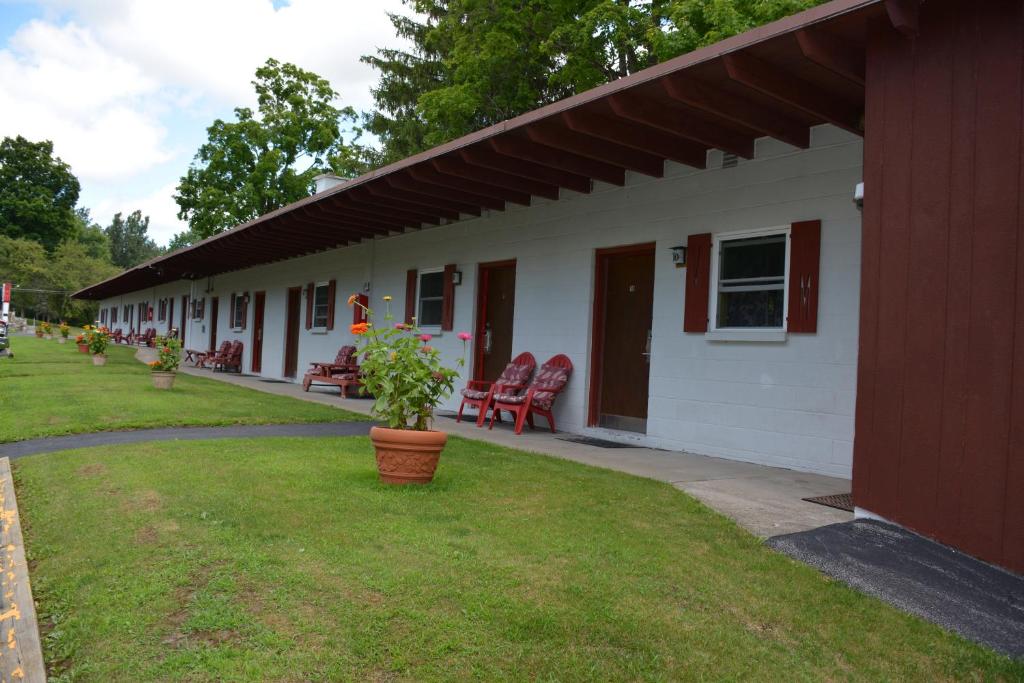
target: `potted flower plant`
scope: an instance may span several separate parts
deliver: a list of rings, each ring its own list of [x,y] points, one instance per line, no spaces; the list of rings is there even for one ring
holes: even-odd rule
[[[88,333],[88,342],[89,350],[92,354],[92,360],[94,365],[101,366],[105,364],[107,358],[105,353],[109,340],[109,331],[104,327],[90,329]]]
[[[69,336],[70,331],[70,327],[66,322],[62,321],[59,325],[60,338],[58,340],[60,344],[65,344]]]
[[[46,321],[39,324],[42,331],[42,335],[46,340],[52,339],[52,326],[50,322]]]
[[[390,296],[383,297],[387,307],[383,325],[374,325],[374,313],[353,295],[347,303],[364,308],[366,322],[351,325],[351,332],[358,337],[361,383],[360,392],[375,397],[371,413],[387,425],[371,428],[370,436],[375,448],[378,471],[381,481],[391,484],[428,483],[432,480],[441,453],[447,441],[447,434],[431,429],[434,409],[452,392],[459,371],[443,366],[440,352],[429,344],[431,337],[412,325],[391,322]],[[471,335],[460,332],[459,337],[465,343]],[[464,358],[459,358],[459,367],[464,365]]]
[[[43,323],[41,321],[37,321],[34,330],[34,335],[38,338],[43,338],[43,326],[42,328]]]
[[[171,389],[180,363],[180,356],[181,344],[179,340],[173,338],[155,337],[155,346],[158,350],[158,359],[149,363],[154,387],[158,389]]]

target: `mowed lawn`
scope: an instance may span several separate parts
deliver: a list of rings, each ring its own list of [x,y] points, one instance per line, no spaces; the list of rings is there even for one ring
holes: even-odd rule
[[[365,418],[359,415],[327,406],[249,390],[213,380],[180,374],[171,392],[153,389],[147,366],[134,359],[135,347],[110,345],[106,366],[94,367],[88,354],[79,353],[73,339],[61,346],[57,341],[18,336],[11,339],[15,358],[0,358],[0,442],[76,433],[167,426],[277,423],[282,422],[320,422]]]
[[[451,439],[433,485],[413,488],[388,487],[377,482],[371,444],[366,438],[285,438],[149,444],[61,452],[24,458],[13,463],[48,663],[60,681],[282,680],[427,681],[462,680],[627,681],[1020,680],[1024,677],[1024,663],[1015,663],[845,587],[762,546],[753,536],[666,484],[477,442]]]

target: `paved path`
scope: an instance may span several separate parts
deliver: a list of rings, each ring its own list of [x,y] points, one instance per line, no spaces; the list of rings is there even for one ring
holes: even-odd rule
[[[769,545],[842,581],[860,591],[877,597],[895,606],[1011,656],[1024,659],[1024,577],[1007,572],[901,528],[873,520],[858,521],[832,525],[809,531],[768,539]]]
[[[852,520],[853,514],[800,500],[806,497],[849,492],[851,484],[848,480],[681,452],[635,447],[612,449],[565,441],[565,434],[554,435],[543,429],[527,430],[517,437],[507,423],[491,430],[476,428],[473,416],[469,422],[458,423],[446,417],[438,417],[437,427],[455,435],[562,458],[666,482],[694,496],[712,508],[728,516],[760,538],[806,530],[829,524]],[[315,386],[307,394],[299,384],[262,379],[254,376],[222,373],[182,366],[182,372],[222,381],[256,390],[323,404],[365,414],[369,414],[370,400],[358,398],[341,399],[337,387]]]
[[[369,422],[334,422],[330,423],[310,423],[220,426],[216,427],[180,427],[101,432],[57,437],[51,437],[0,444],[0,456],[12,459],[33,454],[97,446],[116,445],[153,441],[198,440],[279,436],[308,437],[367,435],[373,424]]]

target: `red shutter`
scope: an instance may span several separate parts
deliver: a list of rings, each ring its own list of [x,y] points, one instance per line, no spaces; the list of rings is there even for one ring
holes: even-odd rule
[[[248,294],[248,292],[241,294],[242,298],[242,307],[240,323],[240,328],[244,330],[247,324]]]
[[[334,326],[335,308],[336,284],[336,280],[330,280],[328,286],[328,301],[327,324],[326,326],[328,330],[333,330]]]
[[[312,328],[313,320],[313,306],[315,286],[312,282],[307,284],[306,289],[307,298],[306,303],[306,308],[305,329],[309,330]]]
[[[353,324],[358,324],[367,322],[366,310],[362,306],[368,306],[369,300],[367,295],[363,294],[358,294],[356,297],[357,304],[353,306]]]
[[[452,331],[454,323],[454,311],[455,307],[454,294],[455,289],[454,282],[454,275],[456,268],[456,264],[449,264],[444,267],[443,286],[443,299],[441,329],[443,331]]]
[[[796,333],[815,333],[817,326],[820,250],[820,220],[792,223],[791,230],[788,315],[788,331]]]
[[[687,245],[687,265],[684,320],[683,328],[685,332],[706,332],[708,328],[708,314],[710,281],[711,233],[689,235]]]
[[[416,298],[418,271],[414,269],[407,271],[405,307],[405,323],[412,324],[413,319],[416,315]]]

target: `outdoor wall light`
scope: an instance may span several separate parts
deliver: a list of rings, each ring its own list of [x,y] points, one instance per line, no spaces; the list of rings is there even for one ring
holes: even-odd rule
[[[687,246],[677,246],[670,248],[672,256],[672,262],[677,268],[681,268],[687,265]]]

